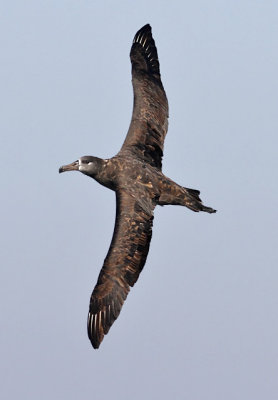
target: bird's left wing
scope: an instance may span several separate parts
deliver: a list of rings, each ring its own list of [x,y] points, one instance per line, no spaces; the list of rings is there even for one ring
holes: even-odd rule
[[[152,232],[153,213],[154,205],[151,200],[146,199],[143,195],[135,197],[123,190],[119,190],[116,194],[117,205],[115,226],[112,241],[107,255],[99,275],[97,283],[91,296],[90,303],[87,326],[89,338],[94,348],[98,348],[105,334],[107,334],[111,326],[117,318],[131,286],[135,284],[145,264],[149,248]]]

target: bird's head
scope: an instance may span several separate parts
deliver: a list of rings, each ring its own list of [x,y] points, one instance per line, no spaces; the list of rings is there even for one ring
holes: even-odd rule
[[[79,171],[89,176],[94,177],[96,177],[95,176],[99,170],[100,164],[101,159],[91,156],[84,156],[70,164],[62,166],[59,169],[59,173],[65,172],[68,171]]]

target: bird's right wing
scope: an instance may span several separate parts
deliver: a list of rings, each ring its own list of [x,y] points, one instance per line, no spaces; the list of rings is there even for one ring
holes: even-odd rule
[[[136,34],[134,38],[130,54],[132,66],[132,80],[134,95],[133,113],[129,129],[120,153],[130,153],[134,157],[138,158],[161,170],[164,142],[168,127],[168,102],[161,80],[158,56],[150,25],[145,25]]]
[[[105,334],[107,334],[111,326],[118,316],[131,286],[135,284],[145,264],[149,248],[152,232],[153,212],[154,206],[151,201],[139,196],[135,198],[130,194],[123,190],[116,192],[117,202],[116,218],[113,236],[111,244],[103,266],[100,272],[97,283],[91,296],[88,318],[87,328],[89,338],[94,348],[98,348]]]

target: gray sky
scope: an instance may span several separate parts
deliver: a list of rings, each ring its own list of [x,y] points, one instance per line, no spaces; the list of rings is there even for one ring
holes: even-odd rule
[[[1,376],[0,395],[2,399],[113,399],[274,400],[278,398],[277,236],[278,194],[277,181],[278,27],[278,1],[123,1],[31,1],[2,2],[0,14],[1,116],[1,177],[2,183],[1,226],[1,323],[0,342]],[[132,95],[129,54],[134,33],[146,23],[151,23],[160,59],[162,77],[170,105],[169,132],[165,142],[164,173],[184,186],[200,189],[204,203],[219,210],[216,215],[196,214],[183,207],[156,208],[152,243],[148,259],[139,280],[130,293],[120,315],[98,351],[93,350],[87,337],[86,324],[89,298],[110,243],[114,224],[115,206],[114,194],[81,174],[58,174],[58,167],[87,154],[108,158],[119,150],[128,128],[132,109]]]

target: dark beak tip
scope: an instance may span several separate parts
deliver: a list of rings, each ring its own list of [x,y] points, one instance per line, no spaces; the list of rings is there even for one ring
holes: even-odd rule
[[[63,167],[60,167],[59,169],[59,173],[60,173],[64,172]]]

